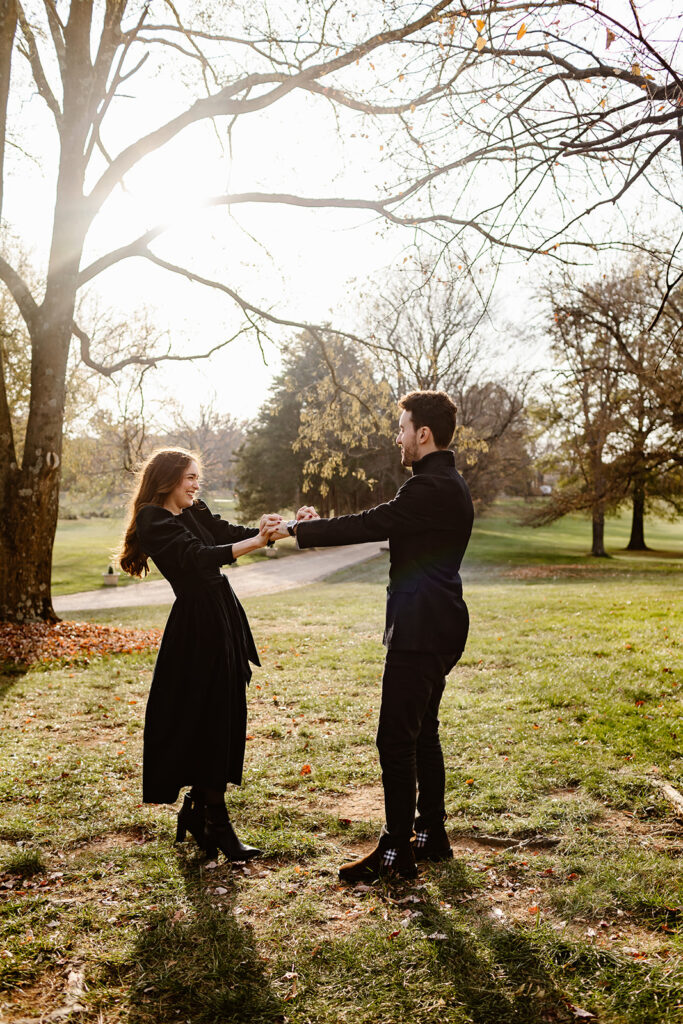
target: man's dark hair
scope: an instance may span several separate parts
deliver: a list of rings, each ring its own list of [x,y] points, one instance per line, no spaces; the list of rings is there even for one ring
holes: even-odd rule
[[[438,448],[446,449],[451,442],[455,431],[457,409],[455,403],[444,391],[413,391],[400,398],[398,402],[399,407],[409,412],[415,429],[425,426],[431,429],[434,442]]]

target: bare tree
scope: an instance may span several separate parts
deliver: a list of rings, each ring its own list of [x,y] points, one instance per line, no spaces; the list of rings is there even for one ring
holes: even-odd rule
[[[202,485],[208,489],[223,488],[233,491],[235,474],[234,464],[237,450],[245,438],[245,425],[229,413],[222,413],[217,406],[217,396],[213,395],[201,404],[196,416],[190,416],[176,403],[172,403],[170,410],[165,406],[165,417],[171,411],[173,415],[173,423],[166,425],[163,439],[200,453],[202,462]]]
[[[256,190],[216,196],[210,204],[233,209],[244,203],[369,211],[396,225],[428,232],[453,250],[458,243],[471,271],[483,246],[530,256],[541,251],[559,259],[573,247],[594,249],[613,240],[581,227],[592,213],[620,201],[638,183],[669,191],[668,199],[679,211],[681,150],[681,86],[678,39],[667,37],[667,23],[646,24],[633,0],[622,22],[589,0],[552,0],[522,5],[512,0],[463,6],[450,1],[371,4],[361,13],[341,6],[296,0],[279,8],[258,4],[186,8],[183,21],[171,0],[71,0],[0,0],[0,215],[8,151],[20,137],[14,119],[24,97],[36,92],[46,105],[59,145],[46,273],[37,292],[8,260],[0,259],[0,278],[15,300],[32,341],[31,393],[22,458],[18,457],[4,387],[0,381],[0,491],[4,513],[0,530],[0,618],[52,617],[50,571],[58,498],[67,363],[72,338],[76,337],[84,364],[108,376],[128,365],[153,366],[163,359],[187,359],[210,353],[134,352],[110,363],[97,354],[87,325],[74,319],[80,289],[123,260],[135,258],[221,292],[237,306],[247,327],[259,334],[270,324],[301,328],[301,321],[260,307],[230,284],[178,263],[153,248],[168,225],[143,226],[131,240],[85,263],[84,247],[98,215],[135,167],[196,124],[218,119],[252,118],[299,94],[339,113],[341,135],[356,134],[356,122],[382,141],[372,160],[376,183],[367,196],[301,195]],[[143,67],[158,51],[165,55],[157,71],[188,82],[187,106],[114,151],[107,130],[122,93],[130,96]],[[143,91],[134,99],[148,124],[155,121]],[[494,168],[495,185],[482,184],[481,174]]]

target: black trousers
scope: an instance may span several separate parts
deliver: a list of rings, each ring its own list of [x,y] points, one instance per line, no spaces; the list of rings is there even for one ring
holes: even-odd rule
[[[439,736],[439,706],[445,687],[446,677],[459,659],[460,654],[440,654],[428,652],[387,650],[382,686],[382,696],[377,738],[385,800],[386,831],[398,843],[408,841],[412,836],[416,807],[423,825],[428,827],[443,822],[445,815],[445,767]]]

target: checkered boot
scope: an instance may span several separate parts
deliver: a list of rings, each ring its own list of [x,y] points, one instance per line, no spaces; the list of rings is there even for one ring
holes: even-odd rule
[[[381,877],[397,877],[409,879],[417,877],[417,869],[411,841],[395,842],[383,829],[376,848],[366,856],[360,859],[343,865],[339,870],[340,881],[351,883],[373,881]]]
[[[419,817],[414,824],[415,836],[412,843],[416,861],[427,861],[436,862],[448,860],[453,858],[453,851],[443,822],[427,825]]]

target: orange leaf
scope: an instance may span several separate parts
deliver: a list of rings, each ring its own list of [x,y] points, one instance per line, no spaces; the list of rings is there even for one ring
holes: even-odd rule
[[[535,914],[539,912],[539,906],[537,905],[533,905],[528,908],[528,912],[532,914]]]
[[[526,26],[523,22],[519,29],[516,36],[517,40],[520,40],[525,34],[527,30]]]
[[[474,780],[472,779],[468,779],[467,781],[466,779],[466,784],[469,785],[473,784]]]
[[[304,764],[301,769],[300,772],[301,776],[305,776],[311,774],[312,769],[310,764]]]
[[[477,19],[475,23],[477,29],[480,34],[483,30],[485,26],[485,22],[481,19]]]

